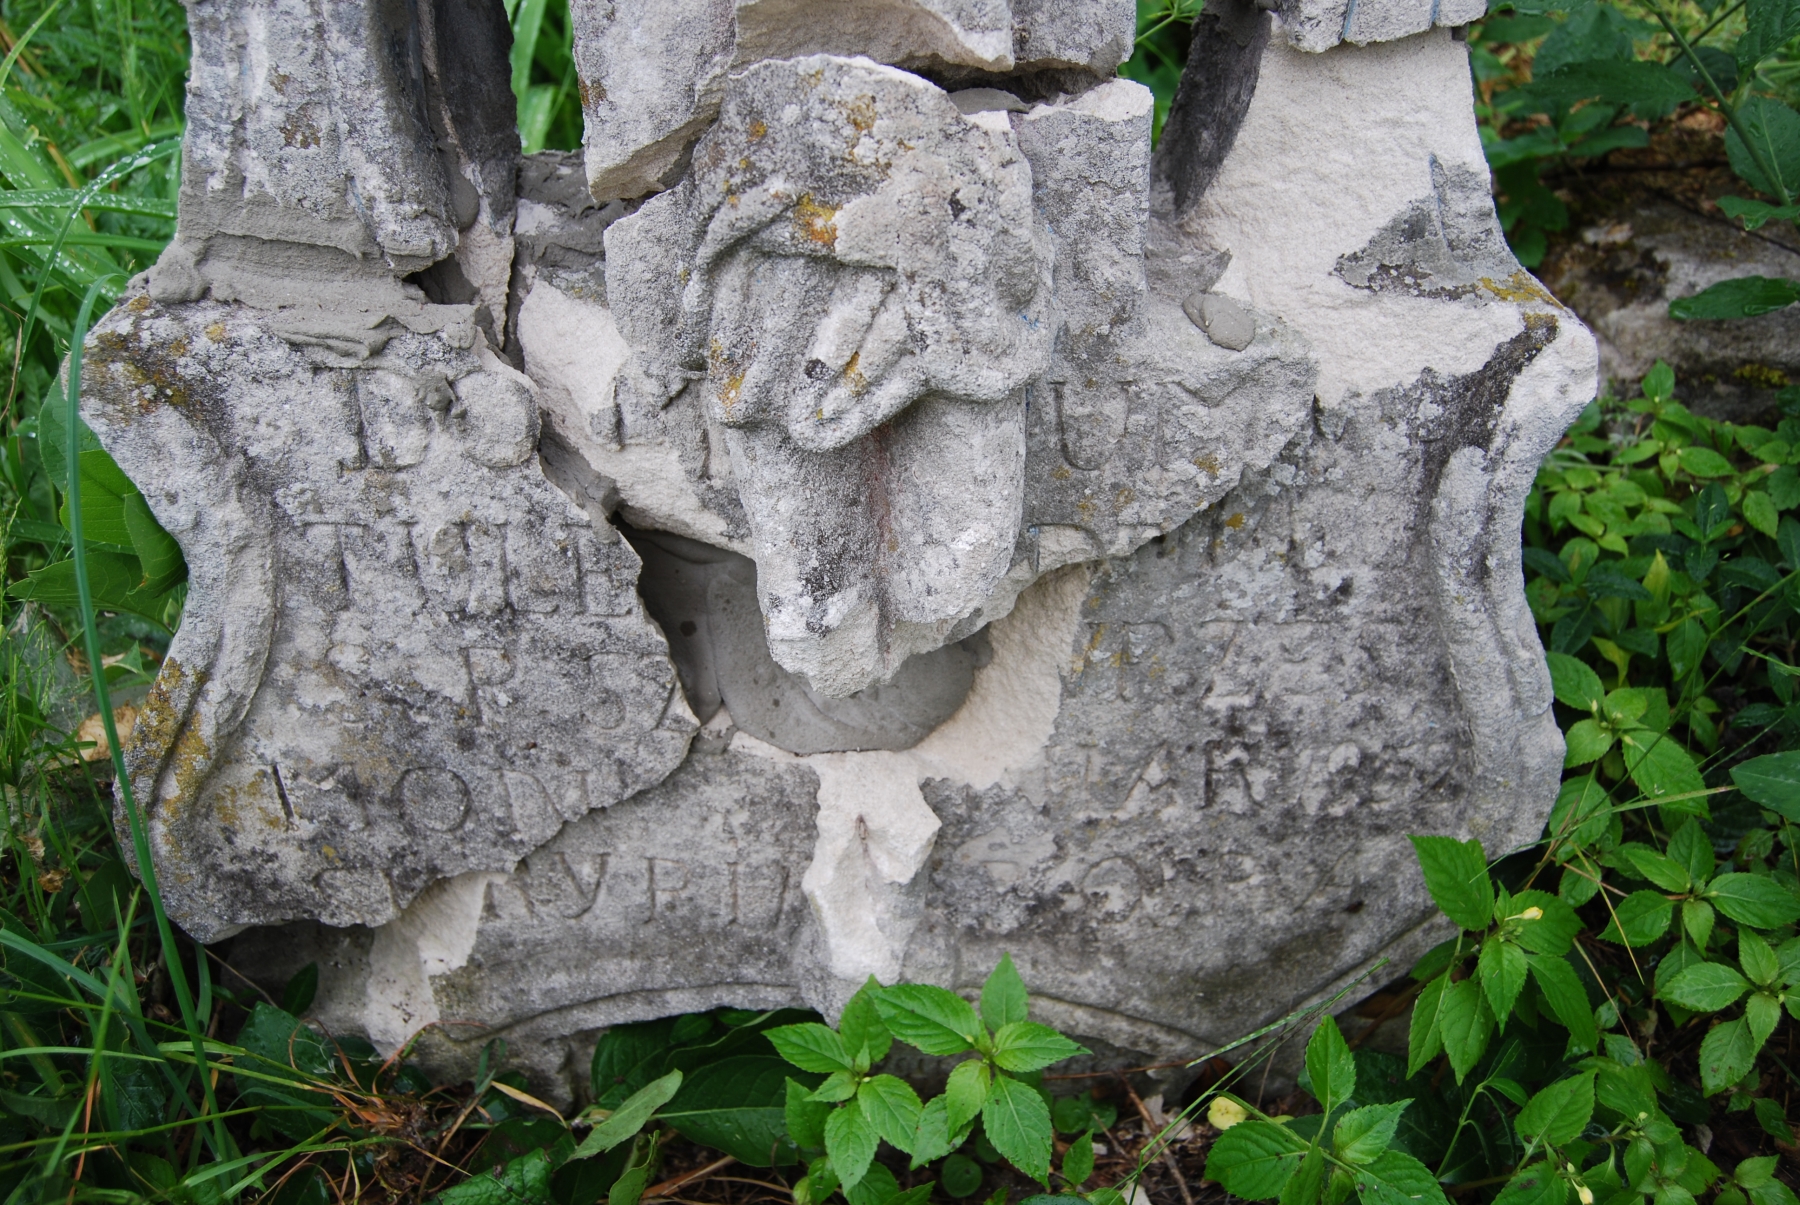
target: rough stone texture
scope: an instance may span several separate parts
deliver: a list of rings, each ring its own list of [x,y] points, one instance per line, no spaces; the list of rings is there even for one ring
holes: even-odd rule
[[[1406,833],[1476,834],[1494,855],[1540,831],[1562,755],[1519,567],[1518,518],[1537,463],[1592,392],[1593,340],[1508,254],[1487,194],[1464,51],[1430,10],[1338,12],[1332,38],[1398,40],[1303,53],[1319,24],[1227,6],[1204,18],[1155,164],[1148,93],[1110,75],[1130,13],[1112,1],[578,5],[591,192],[571,155],[530,160],[474,276],[466,230],[429,265],[286,241],[283,273],[215,272],[210,210],[182,210],[190,276],[174,261],[105,320],[89,349],[88,418],[128,471],[172,486],[150,502],[190,555],[190,609],[130,754],[178,920],[208,937],[251,922],[231,958],[262,980],[320,960],[319,1018],[394,1047],[434,1020],[429,1057],[456,1069],[499,1034],[554,1100],[580,1095],[587,1048],[605,1024],[720,1004],[837,1007],[868,974],[973,988],[1011,950],[1048,1021],[1121,1050],[1189,1058],[1438,937]],[[435,58],[421,51],[427,121]]]
[[[1438,27],[1457,27],[1479,20],[1488,11],[1484,0],[1282,0],[1278,8],[1290,44],[1298,49],[1317,53],[1343,42],[1362,45],[1399,39]]]
[[[1695,293],[1718,281],[1744,275],[1800,277],[1800,237],[1776,224],[1751,233],[1721,216],[1703,216],[1665,197],[1634,198],[1596,208],[1591,221],[1545,259],[1545,279],[1598,335],[1602,374],[1629,390],[1661,358],[1677,371],[1683,402],[1700,412],[1735,421],[1774,424],[1774,390],[1785,381],[1800,380],[1800,309],[1789,309],[1745,320],[1682,323],[1668,317],[1668,301]]]
[[[1043,71],[1093,79],[1107,77],[1132,53],[1136,8],[1127,0],[843,0],[826,5],[793,0],[577,0],[572,7],[587,133],[585,144],[592,194],[602,200],[637,197],[667,188],[681,176],[689,149],[717,115],[731,73],[761,61],[824,54],[864,57],[937,76]]]
[[[183,546],[192,572],[186,614],[128,752],[134,786],[147,811],[169,911],[202,940],[270,919],[312,917],[334,925],[390,921],[431,881],[475,869],[508,870],[570,820],[656,783],[680,761],[694,727],[660,637],[633,590],[639,559],[609,526],[576,509],[536,468],[537,406],[530,382],[487,350],[469,307],[396,306],[393,313],[350,315],[369,328],[352,335],[345,314],[274,314],[212,301],[163,308],[138,290],[93,333],[83,412],[130,476],[155,485],[146,501]]]

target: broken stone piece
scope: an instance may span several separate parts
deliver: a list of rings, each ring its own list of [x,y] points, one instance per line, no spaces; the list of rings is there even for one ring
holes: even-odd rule
[[[1249,346],[1255,336],[1255,319],[1248,311],[1231,299],[1220,294],[1205,292],[1191,294],[1183,301],[1183,310],[1194,323],[1201,328],[1213,343],[1228,350],[1240,351]]]

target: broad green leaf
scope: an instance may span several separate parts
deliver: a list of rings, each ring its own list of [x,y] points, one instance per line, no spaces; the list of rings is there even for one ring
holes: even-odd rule
[[[1489,925],[1494,897],[1481,844],[1475,840],[1464,842],[1441,836],[1410,836],[1429,892],[1444,914],[1465,930],[1484,931]]]
[[[1779,1023],[1781,1007],[1776,997],[1769,992],[1756,992],[1746,999],[1744,1018],[1749,1028],[1753,1041],[1758,1049],[1763,1045]]]
[[[1673,916],[1673,902],[1665,896],[1653,891],[1639,891],[1631,894],[1614,906],[1614,917],[1598,936],[1603,940],[1634,946],[1644,946],[1661,937],[1668,928]]]
[[[1771,878],[1743,873],[1728,873],[1716,877],[1708,886],[1706,897],[1717,909],[1728,917],[1745,925],[1763,929],[1779,928],[1800,918],[1800,902],[1792,892]]]
[[[997,1151],[1022,1172],[1041,1183],[1048,1179],[1052,1139],[1052,1129],[1048,1106],[1036,1089],[1010,1077],[997,1076],[982,1110],[982,1122],[985,1134]]]
[[[1569,1032],[1579,1048],[1592,1051],[1598,1047],[1598,1031],[1591,1006],[1578,976],[1565,959],[1532,954],[1527,959],[1532,975],[1553,1015]]]
[[[971,1059],[958,1064],[948,1076],[944,1098],[946,1109],[946,1124],[950,1130],[955,1131],[965,1126],[978,1115],[988,1096],[990,1085],[990,1073],[984,1059]]]
[[[1551,1146],[1559,1147],[1580,1136],[1592,1115],[1595,1103],[1595,1072],[1589,1071],[1553,1083],[1534,1095],[1521,1111],[1514,1122],[1519,1133],[1529,1139],[1536,1139]]]
[[[879,1075],[866,1080],[858,1090],[857,1097],[865,1116],[878,1134],[896,1148],[910,1154],[922,1109],[921,1103],[915,1091],[906,1082],[891,1075]]]
[[[965,1001],[948,990],[930,985],[906,984],[883,989],[875,998],[882,1018],[895,1037],[930,1055],[955,1055],[974,1047],[982,1028],[974,1009]]]
[[[1243,1122],[1226,1131],[1215,1140],[1208,1156],[1204,1177],[1223,1185],[1231,1195],[1247,1200],[1263,1200],[1277,1198],[1297,1168],[1308,1144],[1287,1127],[1265,1121],[1254,1120]]]
[[[1452,983],[1445,989],[1441,1009],[1440,1024],[1444,1048],[1459,1084],[1485,1051],[1494,1026],[1494,1017],[1475,981],[1471,979]]]
[[[1739,961],[1745,975],[1751,982],[1763,987],[1774,987],[1781,977],[1782,970],[1780,961],[1776,953],[1759,934],[1746,929],[1740,931],[1738,937]]]
[[[1071,1141],[1062,1161],[1061,1172],[1072,1188],[1078,1189],[1093,1173],[1094,1161],[1093,1141],[1090,1134],[1083,1133]]]
[[[1441,1025],[1444,991],[1449,982],[1448,973],[1440,975],[1426,984],[1415,1003],[1409,1035],[1408,1077],[1415,1075],[1442,1051],[1443,1047]]]
[[[1710,838],[1705,834],[1698,820],[1690,818],[1671,836],[1667,849],[1668,856],[1682,866],[1694,883],[1703,883],[1711,878],[1716,868],[1716,862]]]
[[[689,1073],[680,1090],[656,1116],[695,1142],[727,1152],[749,1166],[764,1167],[795,1164],[799,1155],[787,1131],[788,1081],[792,1071],[782,1060],[766,1055],[740,1055],[705,1064]]]
[[[1800,749],[1752,758],[1732,768],[1731,775],[1734,783],[1747,798],[1786,817],[1791,821],[1800,822]]]
[[[1747,78],[1761,60],[1779,51],[1784,44],[1800,33],[1800,4],[1792,0],[1749,0],[1745,7],[1745,30],[1734,49],[1740,73]]]
[[[1754,1040],[1747,1022],[1740,1018],[1716,1024],[1707,1033],[1701,1044],[1700,1063],[1703,1090],[1706,1095],[1713,1095],[1737,1083],[1751,1070],[1761,1043]]]
[[[844,1041],[837,1032],[820,1023],[808,1022],[769,1029],[765,1035],[783,1058],[803,1070],[821,1073],[852,1070],[852,1059]]]
[[[1683,929],[1695,948],[1704,949],[1713,929],[1715,921],[1715,911],[1712,906],[1704,901],[1691,899],[1682,902],[1681,915]]]
[[[1741,510],[1746,522],[1755,529],[1772,538],[1777,534],[1779,522],[1778,510],[1769,495],[1762,490],[1746,491],[1741,504]],[[1795,299],[1800,299],[1800,282],[1796,282]]]
[[[1767,1156],[1745,1159],[1739,1163],[1732,1177],[1736,1184],[1745,1189],[1758,1188],[1774,1179],[1775,1173],[1780,1161],[1779,1156]]]
[[[1680,448],[1677,454],[1681,468],[1697,477],[1723,477],[1731,475],[1734,471],[1729,461],[1724,456],[1709,448],[1697,445]]]
[[[1015,967],[1009,954],[1004,954],[985,982],[980,999],[981,1018],[990,1031],[996,1032],[1009,1023],[1022,1022],[1028,1020],[1028,999],[1025,986]]]
[[[634,1093],[586,1136],[571,1155],[570,1159],[585,1159],[605,1152],[634,1137],[658,1110],[676,1096],[683,1082],[683,1072],[672,1071]],[[761,1061],[779,1066],[775,1061],[766,1059]]]
[[[1779,197],[1776,179],[1765,173],[1763,164],[1769,165],[1790,198],[1800,196],[1800,114],[1780,101],[1754,94],[1745,98],[1736,110],[1737,124],[1748,133],[1749,143],[1740,138],[1737,128],[1728,128],[1726,135],[1726,150],[1733,170],[1759,192]],[[1761,163],[1750,152],[1751,145],[1760,152]]]
[[[1646,730],[1637,730],[1620,734],[1627,768],[1633,781],[1645,795],[1654,798],[1698,792],[1705,789],[1705,783],[1692,758],[1673,737]]]
[[[911,1167],[915,1169],[946,1155],[962,1146],[968,1137],[974,1121],[966,1121],[959,1127],[950,1127],[947,1123],[945,1097],[940,1095],[925,1103],[921,1111],[919,1124],[910,1150],[913,1156]]]
[[[1322,1149],[1315,1148],[1308,1151],[1294,1175],[1282,1189],[1278,1199],[1281,1205],[1320,1205],[1327,1176],[1330,1170]]]
[[[893,1038],[880,1016],[875,1001],[875,994],[882,990],[880,984],[871,976],[865,985],[855,993],[847,1003],[839,1019],[838,1031],[846,1051],[854,1058],[866,1045],[871,1065],[885,1058],[891,1047]]]
[[[859,1100],[853,1100],[833,1110],[825,1125],[825,1147],[834,1171],[846,1189],[853,1188],[867,1172],[873,1160],[878,1144],[878,1135],[861,1110]]]
[[[131,533],[126,523],[125,500],[130,497],[141,498],[137,489],[105,451],[93,450],[79,453],[81,503],[84,539],[93,544],[109,545],[117,551],[129,550],[132,545]],[[66,528],[70,526],[69,506],[66,497],[59,511],[59,519]]]
[[[1568,952],[1577,933],[1581,930],[1582,922],[1568,902],[1556,896],[1532,888],[1514,895],[1512,911],[1516,915],[1527,914],[1531,908],[1537,908],[1541,914],[1535,919],[1523,919],[1518,922],[1516,940],[1525,950],[1535,953],[1559,956]]]
[[[1483,942],[1478,965],[1482,989],[1495,1016],[1502,1029],[1526,980],[1527,970],[1525,951],[1515,942],[1504,940],[1497,934],[1490,934]]]
[[[1800,299],[1800,281],[1758,276],[1745,276],[1718,282],[1696,294],[1672,300],[1668,307],[1670,317],[1680,320],[1727,320],[1748,318],[1784,309]],[[1775,535],[1776,508],[1766,492],[1750,491],[1744,496],[1743,515],[1753,526],[1771,536]],[[1690,468],[1697,475],[1719,476],[1724,474],[1706,473]],[[1682,466],[1689,467],[1685,455]]]
[[[784,1119],[790,1136],[799,1147],[805,1149],[817,1149],[823,1146],[825,1120],[833,1109],[829,1103],[812,1100],[810,1091],[806,1086],[787,1078],[785,1090]]]
[[[1611,749],[1614,738],[1600,723],[1592,719],[1584,719],[1574,723],[1565,734],[1565,769],[1590,764],[1606,754]]]
[[[554,1169],[547,1150],[539,1149],[514,1158],[503,1165],[483,1171],[437,1195],[434,1205],[536,1205],[550,1200],[550,1182]]]
[[[1495,1200],[1495,1205],[1567,1205],[1568,1185],[1548,1162],[1537,1161],[1516,1172],[1503,1188]],[[1629,1198],[1631,1205],[1639,1205],[1642,1199],[1634,1194]]]
[[[1384,1152],[1372,1162],[1356,1169],[1356,1187],[1364,1205],[1449,1205],[1438,1181],[1429,1168],[1412,1156],[1393,1150]]]
[[[1681,970],[1659,993],[1662,997],[1691,1010],[1702,1012],[1714,1012],[1728,1007],[1749,990],[1751,985],[1734,969],[1717,963],[1704,962]]]
[[[856,1094],[859,1078],[856,1072],[839,1070],[832,1072],[810,1095],[810,1100],[828,1104],[840,1103],[849,1099]]]
[[[648,1022],[630,1023],[610,1027],[597,1044],[591,1066],[592,1085],[595,1102],[601,1108],[615,1108],[634,1092],[667,1071],[666,1061],[674,1019],[666,1018]]]
[[[1755,231],[1770,221],[1787,222],[1800,221],[1800,205],[1773,206],[1765,202],[1732,196],[1718,197],[1719,208],[1729,216],[1741,219],[1746,231]]]
[[[1072,1041],[1049,1027],[1029,1021],[1012,1021],[1002,1026],[993,1036],[993,1060],[1002,1069],[1018,1072],[1036,1071],[1079,1054],[1088,1053],[1087,1049]]]
[[[1634,847],[1621,847],[1620,853],[1629,859],[1641,876],[1667,892],[1686,892],[1692,884],[1692,879],[1686,867],[1669,857],[1645,845],[1638,845]]]
[[[944,1161],[939,1173],[945,1191],[955,1198],[962,1199],[974,1195],[981,1187],[983,1175],[980,1165],[966,1156],[959,1154],[952,1154]]]
[[[163,599],[139,588],[145,579],[142,567],[135,555],[94,549],[87,553],[90,585],[96,609],[140,615],[160,624]],[[33,571],[6,589],[10,597],[35,601],[51,607],[72,607],[78,604],[79,598],[72,559],[64,559]]]
[[[1598,710],[1606,693],[1599,677],[1587,664],[1570,655],[1552,652],[1546,655],[1555,697],[1567,706],[1583,711],[1594,712]]]
[[[333,1124],[339,1115],[328,1093],[311,1085],[330,1080],[335,1069],[333,1055],[317,1032],[288,1013],[259,1001],[237,1037],[237,1044],[256,1057],[240,1059],[245,1069],[258,1074],[238,1076],[238,1091],[246,1103],[264,1108],[263,1116],[271,1128],[293,1139],[303,1139]]]
[[[1333,1016],[1326,1015],[1311,1036],[1305,1054],[1305,1065],[1310,1081],[1310,1090],[1327,1114],[1353,1096],[1355,1089],[1356,1071],[1354,1058]]]
[[[1390,1103],[1371,1105],[1349,1111],[1339,1118],[1333,1130],[1333,1150],[1339,1158],[1354,1164],[1364,1164],[1372,1161],[1388,1148],[1394,1137],[1401,1115],[1411,1103],[1410,1099]]]
[[[884,1205],[898,1196],[900,1191],[897,1179],[889,1169],[879,1162],[871,1164],[865,1176],[853,1187],[846,1191],[845,1196],[850,1205]]]

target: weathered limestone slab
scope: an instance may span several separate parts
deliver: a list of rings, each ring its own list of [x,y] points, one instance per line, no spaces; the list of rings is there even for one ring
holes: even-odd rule
[[[572,7],[587,133],[584,143],[593,195],[602,200],[643,196],[672,186],[681,175],[688,151],[717,115],[731,73],[759,62],[818,54],[863,56],[939,78],[1020,72],[1063,73],[1095,82],[1108,76],[1132,53],[1136,7],[1127,0],[851,0],[821,5],[802,0],[576,0]]]
[[[444,0],[417,16],[421,66],[377,131],[420,154],[382,161],[433,233],[415,254],[378,222],[232,186],[183,204],[181,247],[95,331],[86,415],[127,471],[168,486],[150,502],[193,566],[189,610],[128,757],[178,920],[207,938],[244,926],[233,963],[266,979],[321,962],[320,1018],[393,1047],[433,1021],[430,1056],[451,1068],[500,1035],[555,1100],[580,1094],[587,1046],[604,1025],[721,1004],[834,1008],[870,974],[972,988],[1010,950],[1048,1019],[1081,1036],[1165,1058],[1197,1054],[1438,937],[1406,833],[1476,834],[1495,853],[1536,836],[1555,792],[1562,750],[1518,565],[1518,518],[1537,463],[1592,392],[1593,340],[1509,255],[1488,196],[1464,49],[1443,29],[1461,9],[1288,12],[1224,3],[1197,24],[1189,68],[1153,160],[1149,93],[1110,75],[1130,41],[1130,9],[1111,0],[757,0],[576,6],[588,150],[534,157],[517,176],[483,106],[431,108],[448,61],[505,63]],[[279,183],[290,152],[257,132],[278,103],[218,72],[203,77],[191,158],[215,143]],[[314,11],[221,3],[200,51],[223,64],[256,23]],[[380,139],[340,121],[333,158],[289,173],[322,198]],[[325,104],[369,52],[324,44],[303,77]],[[453,209],[458,178],[480,197],[475,219]]]

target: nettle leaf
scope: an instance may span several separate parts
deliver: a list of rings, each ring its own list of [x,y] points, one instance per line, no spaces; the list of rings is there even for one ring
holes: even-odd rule
[[[1387,1149],[1394,1138],[1401,1115],[1412,1101],[1408,1099],[1392,1103],[1372,1105],[1350,1111],[1339,1118],[1333,1132],[1333,1148],[1338,1157],[1348,1162],[1359,1164],[1371,1162]]]
[[[922,1111],[922,1105],[915,1091],[904,1081],[892,1075],[879,1075],[866,1080],[857,1091],[857,1099],[865,1115],[878,1134],[896,1148],[909,1154]]]
[[[1746,276],[1721,281],[1696,294],[1670,301],[1668,308],[1670,317],[1680,320],[1726,320],[1748,318],[1784,309],[1800,300],[1800,281],[1758,276]],[[1745,500],[1745,518],[1767,534],[1774,535],[1775,513],[1773,504],[1766,494],[1747,494]],[[1767,508],[1767,525],[1757,524],[1749,506],[1750,497],[1758,497]]]
[[[1791,821],[1800,822],[1800,749],[1757,757],[1739,764],[1731,770],[1732,781],[1747,798],[1786,817]]]
[[[1409,1035],[1408,1078],[1416,1074],[1441,1052],[1443,1048],[1441,1026],[1444,990],[1450,984],[1447,972],[1428,982],[1415,1002]]]
[[[990,1087],[990,1073],[984,1060],[974,1059],[958,1064],[949,1074],[944,1095],[947,1111],[947,1125],[953,1130],[960,1128],[978,1115],[987,1098]]]
[[[1697,793],[1705,789],[1704,780],[1688,752],[1672,737],[1646,730],[1637,730],[1621,734],[1620,739],[1625,751],[1627,769],[1633,781],[1644,794],[1652,798]]]
[[[885,1023],[895,1037],[930,1055],[954,1055],[973,1048],[982,1028],[974,1009],[965,1001],[946,989],[928,985],[904,984],[882,990],[876,997],[877,1006]]]
[[[1575,722],[1565,734],[1565,768],[1573,768],[1592,763],[1602,757],[1611,749],[1614,739],[1613,735],[1595,719],[1586,719]]]
[[[1503,939],[1497,934],[1490,934],[1483,943],[1478,964],[1482,989],[1494,1014],[1502,1027],[1525,983],[1527,974],[1526,953],[1517,943]]]
[[[871,1065],[886,1057],[894,1039],[880,1016],[874,997],[882,990],[880,983],[871,976],[846,1004],[839,1020],[838,1030],[847,1051],[854,1057],[867,1047]]]
[[[1686,892],[1693,882],[1686,867],[1648,846],[1634,843],[1620,848],[1621,855],[1628,858],[1641,877],[1670,892]]]
[[[1746,75],[1763,59],[1773,54],[1800,32],[1800,5],[1791,0],[1749,0],[1745,7],[1746,30],[1733,50],[1741,70]]]
[[[1444,914],[1463,929],[1480,932],[1488,927],[1494,900],[1493,888],[1488,874],[1485,854],[1478,840],[1464,842],[1444,836],[1410,836],[1429,892]]]
[[[1782,189],[1776,187],[1777,181],[1763,171],[1763,164],[1770,165],[1790,198],[1800,192],[1800,114],[1782,102],[1760,95],[1749,95],[1736,109],[1737,120],[1726,132],[1726,149],[1732,169],[1756,190],[1771,195],[1779,195]],[[1739,126],[1748,133],[1749,144],[1739,137]],[[1760,152],[1761,164],[1751,152],[1752,145]]]
[[[1282,1189],[1278,1199],[1281,1205],[1320,1205],[1329,1168],[1322,1149],[1312,1148],[1303,1158],[1295,1174]]]
[[[825,1148],[837,1177],[846,1189],[853,1188],[867,1172],[873,1160],[878,1144],[878,1135],[860,1107],[860,1101],[854,1100],[833,1110],[824,1127]]]
[[[808,1022],[778,1027],[768,1030],[765,1035],[783,1058],[803,1070],[821,1073],[852,1070],[852,1059],[844,1041],[837,1032],[820,1023]]]
[[[1231,1195],[1247,1200],[1263,1200],[1277,1198],[1298,1167],[1309,1145],[1288,1127],[1265,1121],[1253,1120],[1242,1122],[1221,1134],[1210,1149],[1204,1177],[1222,1184]]]
[[[1599,677],[1592,668],[1577,658],[1564,653],[1548,653],[1546,659],[1550,672],[1554,694],[1557,700],[1572,708],[1591,712],[1598,711],[1606,692]]]
[[[1014,965],[1009,953],[1004,955],[990,974],[983,987],[980,999],[980,1010],[982,1021],[993,1032],[1010,1023],[1028,1020],[1028,998],[1025,986]]]
[[[1435,1174],[1416,1158],[1398,1151],[1387,1150],[1370,1163],[1357,1169],[1355,1183],[1364,1205],[1449,1205]]]
[[[1774,995],[1764,992],[1757,992],[1746,999],[1744,1018],[1750,1030],[1753,1041],[1759,1050],[1773,1032],[1780,1019],[1780,1004]]]
[[[1459,1084],[1485,1051],[1494,1028],[1495,1020],[1485,998],[1473,979],[1452,983],[1444,990],[1440,1018],[1443,1045]]]
[[[1071,1141],[1062,1161],[1061,1173],[1073,1188],[1078,1188],[1092,1175],[1095,1158],[1091,1134],[1085,1132]]]
[[[993,1061],[1002,1069],[1018,1072],[1036,1071],[1076,1055],[1088,1053],[1086,1049],[1047,1026],[1027,1021],[1012,1021],[1002,1026],[993,1036]]]
[[[982,1123],[988,1139],[998,1152],[1022,1172],[1041,1183],[1047,1181],[1053,1134],[1048,1104],[1036,1089],[1017,1080],[1002,1075],[995,1079],[982,1111]]]
[[[1542,913],[1536,920],[1520,920],[1515,939],[1525,950],[1541,954],[1559,956],[1568,952],[1582,926],[1581,920],[1566,900],[1542,891],[1530,889],[1519,892],[1513,899],[1514,915],[1522,914],[1535,907]]]
[[[1715,911],[1711,905],[1701,900],[1685,900],[1681,907],[1681,916],[1683,928],[1690,941],[1696,949],[1704,949],[1714,928],[1715,918]]]
[[[810,1100],[830,1104],[839,1103],[849,1099],[856,1094],[858,1078],[854,1071],[834,1071],[811,1093]]]
[[[1503,1188],[1495,1200],[1495,1205],[1567,1205],[1568,1185],[1548,1162],[1539,1161],[1519,1170]],[[1635,1196],[1630,1198],[1634,1205],[1641,1199]]]
[[[1737,1083],[1753,1068],[1761,1043],[1755,1040],[1746,1021],[1740,1018],[1716,1024],[1707,1033],[1701,1044],[1700,1063],[1703,1091],[1705,1095],[1713,1095]]]
[[[1598,1029],[1584,988],[1574,970],[1564,958],[1528,955],[1528,962],[1532,975],[1553,1015],[1570,1033],[1577,1047],[1589,1051],[1596,1050],[1599,1041]]]
[[[1728,873],[1712,879],[1705,896],[1717,909],[1731,919],[1756,928],[1774,929],[1800,919],[1800,902],[1792,892],[1769,877],[1740,873]]]
[[[972,1119],[966,1120],[959,1126],[948,1125],[945,1095],[941,1095],[924,1104],[922,1108],[918,1125],[910,1150],[913,1157],[910,1166],[915,1169],[947,1155],[961,1147],[967,1140],[974,1124]]]
[[[1321,1022],[1310,1039],[1305,1053],[1305,1067],[1310,1080],[1310,1090],[1327,1114],[1354,1095],[1356,1076],[1355,1060],[1334,1018],[1327,1015]]]
[[[1561,1146],[1580,1136],[1592,1115],[1595,1103],[1595,1072],[1589,1071],[1552,1084],[1540,1091],[1527,1102],[1514,1122],[1519,1133],[1528,1139],[1536,1139],[1552,1146]]]
[[[1606,927],[1598,936],[1602,940],[1633,946],[1644,946],[1661,937],[1668,928],[1673,916],[1673,902],[1664,895],[1651,891],[1636,891],[1614,906],[1614,915]]]
[[[791,1079],[786,1079],[784,1119],[790,1136],[799,1147],[805,1149],[822,1148],[824,1140],[824,1124],[832,1109],[829,1103],[813,1100],[811,1092],[807,1087]]]
[[[679,1092],[657,1115],[694,1142],[729,1153],[748,1166],[764,1167],[793,1164],[799,1157],[787,1129],[789,1068],[781,1060],[765,1055],[741,1055],[702,1065],[689,1073]]]
[[[1749,930],[1741,930],[1738,936],[1740,966],[1750,981],[1762,987],[1774,986],[1781,975],[1781,965],[1777,954],[1759,934]]]
[[[1710,838],[1706,835],[1697,819],[1689,819],[1669,840],[1667,853],[1670,858],[1683,866],[1694,882],[1703,883],[1711,878],[1716,868],[1716,861]]]

